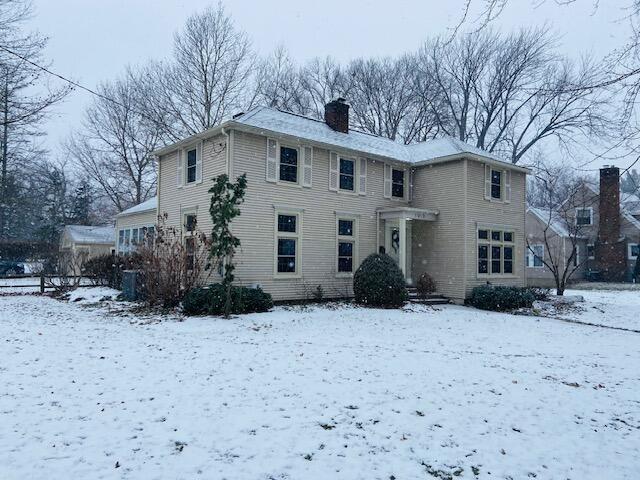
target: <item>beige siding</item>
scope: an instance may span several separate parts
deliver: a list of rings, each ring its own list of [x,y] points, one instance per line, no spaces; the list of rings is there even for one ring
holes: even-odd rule
[[[467,160],[466,189],[466,240],[467,244],[466,261],[466,287],[465,292],[467,297],[475,286],[484,284],[488,281],[496,285],[525,286],[525,258],[525,203],[526,177],[524,173],[512,171],[511,176],[511,203],[486,200],[484,196],[484,164],[477,161]],[[514,231],[515,235],[515,245],[514,274],[509,276],[481,276],[477,274],[477,229],[479,224],[487,226],[505,227]]]
[[[465,178],[463,161],[455,161],[446,163],[427,166],[415,169],[413,173],[413,207],[437,210],[439,213],[436,222],[414,221],[412,227],[413,238],[412,243],[412,276],[417,280],[422,273],[426,272],[434,278],[438,292],[448,297],[460,299],[464,298],[464,267],[463,263],[465,246],[464,227],[464,194]]]
[[[119,230],[125,228],[134,228],[147,226],[151,225],[155,225],[157,222],[157,215],[155,210],[151,210],[144,212],[136,213],[124,216],[120,216],[116,217],[116,235]]]
[[[352,295],[352,278],[336,277],[337,246],[336,241],[336,211],[348,213],[358,217],[358,256],[354,269],[364,257],[376,251],[376,208],[407,204],[404,202],[383,198],[383,163],[368,160],[367,184],[367,196],[329,191],[329,153],[326,149],[314,148],[312,188],[268,183],[265,178],[266,137],[234,131],[235,136],[233,152],[233,177],[247,173],[248,185],[245,202],[241,209],[242,215],[233,223],[233,229],[242,241],[241,253],[238,257],[237,278],[244,284],[258,283],[276,299],[306,298],[320,284],[328,297]],[[296,279],[274,279],[275,223],[275,205],[302,209],[301,276]]]

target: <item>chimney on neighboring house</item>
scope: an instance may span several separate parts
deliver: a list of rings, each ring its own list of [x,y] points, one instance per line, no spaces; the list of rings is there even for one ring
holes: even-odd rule
[[[596,244],[596,257],[601,276],[604,281],[624,281],[626,266],[626,247],[624,241],[621,237],[620,220],[620,175],[619,168],[612,166],[604,166],[600,171],[599,214],[598,237]]]
[[[325,105],[325,113],[324,117],[327,125],[334,130],[343,133],[349,133],[349,106],[344,98],[339,98],[330,102]]]

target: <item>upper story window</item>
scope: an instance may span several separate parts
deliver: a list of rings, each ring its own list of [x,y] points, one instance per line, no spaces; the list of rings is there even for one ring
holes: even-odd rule
[[[500,275],[504,274],[509,275],[513,274],[514,258],[514,232],[495,229],[484,229],[480,228],[477,235],[478,241],[478,262],[477,273],[481,275]]]
[[[297,183],[298,181],[298,151],[296,148],[281,146],[280,151],[279,179],[284,182]]]
[[[197,158],[198,156],[196,147],[187,151],[186,154],[187,163],[186,164],[186,183],[192,183],[196,182],[197,178]]]
[[[498,170],[493,170],[492,168],[491,173],[491,198],[496,199],[502,199],[502,172]]]
[[[526,267],[541,268],[544,266],[543,260],[544,256],[544,245],[540,244],[535,245],[529,245],[526,258]]]
[[[633,243],[629,243],[628,246],[628,259],[631,260],[638,260],[638,259],[640,255],[640,244]]]
[[[339,163],[339,188],[342,190],[351,191],[355,191],[355,161],[350,159],[340,158]]]
[[[405,172],[402,170],[392,169],[392,196],[396,198],[404,198],[405,194],[404,195],[405,181]]]
[[[593,210],[590,206],[589,208],[576,208],[576,225],[581,226],[588,226],[593,224]]]

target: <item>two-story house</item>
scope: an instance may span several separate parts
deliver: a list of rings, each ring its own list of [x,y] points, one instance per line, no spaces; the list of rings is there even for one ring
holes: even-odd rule
[[[306,298],[320,285],[327,296],[339,297],[352,295],[352,276],[365,256],[383,250],[396,260],[410,284],[425,271],[434,277],[440,294],[461,302],[473,287],[488,282],[521,286],[525,284],[525,189],[527,169],[505,162],[493,155],[449,137],[410,145],[349,129],[349,105],[340,98],[325,105],[325,122],[265,107],[257,107],[215,127],[155,152],[158,158],[158,215],[166,216],[168,224],[187,230],[194,225],[207,234],[212,226],[209,212],[211,179],[226,172],[232,180],[246,173],[248,185],[240,216],[233,221],[232,229],[242,242],[236,258],[236,278],[241,285],[259,285],[277,300]]]
[[[636,195],[620,192],[620,170],[616,167],[605,167],[600,170],[599,184],[584,182],[561,209],[563,213],[537,208],[527,209],[526,228],[529,244],[526,261],[527,281],[529,285],[552,286],[553,275],[545,264],[550,262],[552,258],[561,266],[561,271],[575,269],[571,280],[599,279],[606,281],[630,281],[640,252],[640,200]],[[572,255],[574,243],[577,251]]]

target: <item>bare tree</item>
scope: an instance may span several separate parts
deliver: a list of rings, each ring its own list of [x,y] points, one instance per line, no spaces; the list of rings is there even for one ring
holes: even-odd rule
[[[591,89],[567,89],[566,85],[588,85],[598,73],[597,67],[587,60],[576,66],[556,53],[554,40],[545,29],[522,30],[514,34],[504,35],[486,29],[473,36],[461,36],[450,41],[440,38],[426,44],[418,54],[417,73],[414,83],[418,96],[430,107],[430,113],[437,123],[438,131],[470,143],[490,152],[500,153],[516,164],[536,145],[553,136],[565,146],[581,135],[606,135],[610,125],[606,116],[606,99],[602,91]]]
[[[86,111],[82,129],[73,135],[66,143],[66,149],[69,155],[84,174],[99,188],[102,193],[119,212],[131,206],[142,202],[155,194],[156,182],[155,163],[151,153],[160,143],[162,127],[139,111],[141,93],[137,84],[130,80],[131,71],[128,78],[102,84],[98,89],[101,96],[94,99],[93,103]]]
[[[20,177],[21,168],[37,156],[43,153],[36,142],[42,133],[40,128],[52,106],[63,99],[71,90],[70,86],[57,87],[49,83],[42,69],[38,68],[36,64],[44,65],[43,52],[47,42],[46,38],[36,33],[23,33],[24,23],[31,17],[31,3],[26,0],[0,0],[0,238],[4,238],[12,233],[7,231],[7,206],[10,202],[8,186],[9,175]]]
[[[253,56],[247,36],[236,27],[220,2],[216,7],[210,7],[188,18],[183,29],[174,36],[173,57],[165,62],[154,62],[147,67],[141,81],[144,86],[145,93],[143,106],[148,117],[164,124],[167,140],[174,141],[210,128],[247,104],[248,84],[252,70]]]
[[[538,198],[539,206],[536,210],[536,214],[542,224],[542,238],[526,238],[527,250],[541,262],[552,274],[556,285],[557,295],[563,295],[569,281],[574,273],[584,265],[587,255],[582,255],[582,259],[578,258],[578,250],[580,242],[584,239],[584,227],[575,217],[576,209],[584,209],[592,206],[597,200],[597,196],[586,193],[584,186],[584,179],[573,176],[567,176],[565,169],[561,167],[549,168],[543,167],[536,176],[534,182]],[[544,244],[544,253],[539,257],[533,246],[540,242]]]
[[[285,48],[280,45],[271,55],[259,62],[255,77],[255,93],[249,104],[260,104],[296,113],[307,114],[307,106],[302,84],[302,75],[297,65],[293,62]]]

